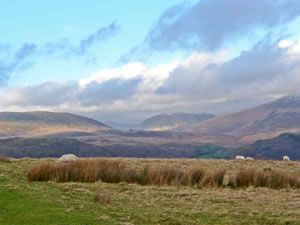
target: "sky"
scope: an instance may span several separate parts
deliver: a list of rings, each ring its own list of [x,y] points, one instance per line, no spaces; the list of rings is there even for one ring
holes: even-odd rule
[[[69,112],[91,117],[104,122],[109,121],[120,123],[137,123],[151,116],[161,113],[174,113],[179,112],[225,114],[243,110],[288,95],[299,95],[300,79],[300,0],[257,0],[247,1],[225,0],[154,0],[150,1],[124,0],[101,1],[97,0],[81,1],[77,0],[53,1],[22,0],[0,1],[0,111],[30,111],[43,110],[59,112]]]

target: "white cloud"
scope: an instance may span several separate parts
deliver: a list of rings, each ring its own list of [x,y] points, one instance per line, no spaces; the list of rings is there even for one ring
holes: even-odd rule
[[[235,58],[229,59],[226,50],[214,53],[195,52],[184,60],[176,60],[172,62],[155,66],[149,66],[139,62],[127,64],[119,68],[101,70],[78,82],[55,83],[51,82],[35,85],[20,87],[12,87],[0,93],[1,102],[0,109],[21,111],[28,110],[37,110],[66,111],[92,116],[103,121],[109,120],[114,121],[137,120],[142,119],[146,116],[164,112],[210,112],[218,114],[232,112],[256,105],[284,95],[293,94],[299,90],[300,82],[300,42],[282,41],[273,45],[264,43],[259,45]]]

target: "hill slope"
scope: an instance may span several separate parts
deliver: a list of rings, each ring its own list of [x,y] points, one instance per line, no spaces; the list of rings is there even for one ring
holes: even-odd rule
[[[68,132],[92,132],[96,131],[110,129],[106,125],[98,121],[88,118],[68,113],[62,113],[44,112],[41,111],[37,112],[0,112],[0,137],[9,137],[20,136],[29,137],[49,135]]]
[[[209,114],[204,113],[204,114],[181,113],[180,113],[175,113],[177,114],[160,114],[152,117],[146,120],[140,124],[140,129],[144,130],[153,131],[181,131],[204,121],[215,117],[215,115]]]
[[[250,143],[260,139],[265,139],[275,137],[282,133],[290,132],[291,133],[296,133],[300,132],[300,96],[289,96],[277,100],[251,109],[240,112],[214,118],[203,122],[187,130],[199,134],[204,134],[210,136],[226,135],[236,137],[238,137],[242,143]]]
[[[253,157],[257,159],[267,159],[282,160],[283,155],[287,155],[293,160],[300,160],[300,134],[294,134],[284,133],[277,137],[272,139],[262,140],[257,141],[252,144],[238,149],[229,155],[233,157],[236,155],[242,155],[249,156]]]

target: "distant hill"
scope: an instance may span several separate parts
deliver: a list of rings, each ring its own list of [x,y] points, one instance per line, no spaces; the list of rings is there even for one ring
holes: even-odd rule
[[[141,143],[137,145],[127,144],[112,144],[101,146],[94,145],[70,138],[17,138],[0,139],[0,155],[16,158],[29,157],[34,158],[55,157],[59,157],[64,154],[74,154],[80,157],[124,157],[147,158],[219,158],[227,153],[228,149],[215,145],[200,145],[168,143],[167,144]]]
[[[277,137],[270,139],[264,140],[260,140],[250,145],[242,147],[236,150],[229,154],[232,159],[236,155],[241,155],[253,157],[257,159],[267,159],[282,160],[282,157],[285,155],[289,156],[292,160],[300,160],[300,135],[296,134],[284,133]]]
[[[187,131],[212,137],[217,137],[220,135],[226,135],[238,138],[241,143],[251,143],[257,140],[271,138],[287,132],[292,133],[300,133],[300,96],[288,96],[266,104],[250,109],[244,111],[231,114],[214,118],[203,122],[186,130]]]
[[[215,115],[203,113],[204,114],[183,113],[177,113],[175,114],[160,114],[152,117],[142,122],[139,127],[141,130],[154,131],[181,131],[188,128],[192,126],[200,123],[204,121],[215,117]]]
[[[0,139],[0,154],[9,157],[17,158],[28,157],[36,158],[51,157],[59,157],[64,154],[75,154],[82,157],[107,156],[113,156],[108,152],[107,152],[101,147],[88,144],[79,141],[74,139],[68,138],[10,138],[8,139]]]
[[[102,123],[98,121],[88,118],[68,113],[56,113],[50,112],[39,111],[35,112],[0,112],[0,137],[16,137],[14,136],[30,137],[50,135],[69,132],[92,132],[109,129],[109,127]]]

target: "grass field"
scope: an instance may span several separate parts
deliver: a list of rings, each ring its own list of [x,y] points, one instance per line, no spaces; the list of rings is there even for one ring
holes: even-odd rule
[[[279,190],[267,188],[236,188],[232,189],[228,187],[210,188],[163,186],[145,186],[124,183],[112,184],[99,182],[93,183],[81,183],[27,182],[26,173],[28,169],[43,162],[52,162],[53,159],[34,160],[30,159],[22,159],[9,162],[0,162],[0,224],[11,225],[39,225],[48,224],[63,225],[122,224],[126,225],[137,224],[143,225],[160,224],[164,225],[201,224],[226,224],[230,225],[239,224],[284,224],[300,224],[300,189],[287,188]],[[293,174],[300,174],[300,162],[258,161],[253,162],[218,160],[198,160],[178,159],[174,160],[158,159],[120,159],[126,167],[138,169],[147,166],[159,167],[165,165],[183,169],[191,168],[197,166],[214,169],[227,169],[226,177],[235,174],[241,168],[275,169]]]

